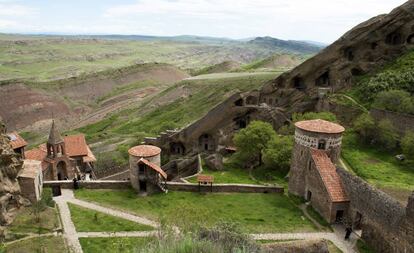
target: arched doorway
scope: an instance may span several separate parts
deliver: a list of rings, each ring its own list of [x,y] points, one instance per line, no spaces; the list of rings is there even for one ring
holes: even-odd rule
[[[65,162],[64,161],[60,161],[56,166],[57,175],[57,179],[60,180],[65,180],[67,177],[67,166]]]
[[[174,142],[170,144],[170,152],[171,154],[184,155],[185,153],[185,149],[184,145],[180,142]]]
[[[199,138],[199,147],[201,151],[213,151],[215,148],[214,140],[212,136],[208,134],[202,134]]]

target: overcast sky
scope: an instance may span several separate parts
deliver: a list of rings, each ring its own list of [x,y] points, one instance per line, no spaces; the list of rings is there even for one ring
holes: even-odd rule
[[[246,38],[260,36],[270,36],[284,39],[311,40],[329,43],[335,40],[349,29],[361,22],[379,14],[386,13],[405,2],[404,0],[25,0],[0,0],[0,32],[7,33],[50,33],[73,34],[126,34],[161,35],[165,36],[190,34],[194,35],[237,38]]]

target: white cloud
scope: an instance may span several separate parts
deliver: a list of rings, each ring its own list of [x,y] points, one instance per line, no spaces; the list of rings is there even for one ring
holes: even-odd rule
[[[6,2],[8,1],[3,1],[1,2],[0,3],[0,17],[3,16],[14,16],[12,17],[19,16],[24,16],[31,15],[35,13],[35,9],[28,7],[24,5],[17,4],[11,3]]]

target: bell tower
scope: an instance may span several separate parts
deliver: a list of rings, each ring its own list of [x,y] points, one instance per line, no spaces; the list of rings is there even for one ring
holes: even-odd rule
[[[57,128],[54,121],[52,121],[52,126],[50,130],[49,137],[47,143],[47,157],[52,159],[66,155],[65,154],[65,145],[64,141]]]

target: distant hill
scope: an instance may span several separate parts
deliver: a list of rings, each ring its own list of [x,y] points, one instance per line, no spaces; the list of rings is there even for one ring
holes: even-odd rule
[[[220,73],[229,72],[236,69],[240,67],[241,64],[239,62],[231,61],[226,61],[216,64],[200,69],[200,70],[192,74],[196,75],[209,74],[216,73]]]
[[[270,48],[279,48],[286,51],[295,52],[305,54],[313,54],[318,52],[324,47],[320,46],[314,44],[316,43],[311,43],[302,41],[288,40],[282,40],[270,37],[258,37],[254,39],[249,41],[248,43]]]
[[[303,62],[305,58],[297,55],[289,54],[282,54],[278,53],[270,56],[266,58],[244,65],[240,69],[246,71],[257,70],[277,70],[290,69],[298,65],[302,62]]]

